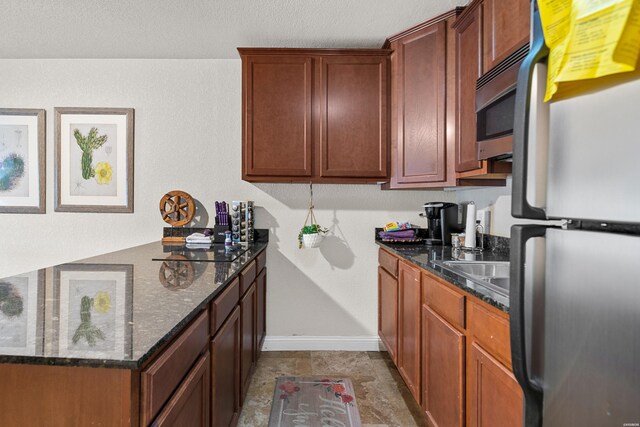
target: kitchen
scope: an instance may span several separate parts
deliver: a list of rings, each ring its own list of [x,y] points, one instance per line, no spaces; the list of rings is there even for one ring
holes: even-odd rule
[[[156,203],[170,189],[184,189],[201,203],[196,227],[213,223],[213,201],[245,199],[256,201],[256,228],[269,230],[268,263],[269,275],[266,348],[270,350],[336,350],[377,351],[377,247],[373,241],[373,230],[394,219],[424,225],[418,214],[426,201],[463,202],[474,200],[479,208],[491,207],[490,234],[509,237],[511,224],[521,222],[511,217],[511,178],[507,178],[504,187],[450,191],[381,191],[378,185],[342,184],[318,184],[313,187],[317,222],[332,230],[318,250],[298,250],[296,237],[304,221],[309,201],[309,184],[251,183],[241,180],[242,154],[242,67],[236,46],[371,47],[380,48],[387,37],[462,5],[457,2],[403,3],[403,11],[388,2],[373,6],[359,2],[329,5],[308,4],[303,12],[286,3],[248,13],[243,2],[227,15],[224,10],[208,9],[210,15],[185,12],[175,5],[143,9],[95,6],[102,15],[87,17],[89,8],[78,10],[65,3],[72,13],[33,7],[22,9],[15,5],[13,24],[48,29],[28,34],[15,30],[3,43],[3,63],[0,90],[3,108],[45,108],[47,112],[47,213],[43,215],[1,215],[3,236],[1,278],[160,240],[162,223]],[[61,106],[135,107],[135,213],[127,214],[55,212],[53,206],[54,108]],[[97,30],[79,36],[68,33],[79,18],[89,19]],[[205,17],[228,29],[222,34],[214,33]],[[123,46],[121,36],[135,40]],[[183,28],[200,29],[188,35]],[[227,27],[224,16],[234,16]],[[282,20],[293,16],[291,24]]]

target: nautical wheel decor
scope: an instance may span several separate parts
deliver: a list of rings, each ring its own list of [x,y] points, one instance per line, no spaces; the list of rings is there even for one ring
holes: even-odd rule
[[[179,255],[172,255],[169,260],[163,261],[159,271],[159,279],[164,287],[170,290],[186,289],[193,283],[195,275],[192,264],[185,256]]]
[[[159,205],[162,219],[169,224],[174,227],[182,226],[189,223],[193,218],[195,214],[195,203],[192,197],[188,193],[177,190],[169,192],[162,197]]]

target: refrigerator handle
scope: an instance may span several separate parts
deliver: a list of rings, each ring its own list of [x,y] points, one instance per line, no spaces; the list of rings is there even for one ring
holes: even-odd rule
[[[542,427],[542,389],[532,380],[528,371],[525,326],[525,261],[526,257],[525,247],[528,240],[537,237],[544,237],[548,227],[543,225],[514,225],[511,229],[510,274],[510,340],[513,372],[522,389],[524,397],[524,427]]]
[[[532,0],[531,7],[533,33],[530,51],[523,61],[519,70],[517,83],[514,118],[513,143],[512,186],[512,215],[517,218],[546,219],[545,210],[530,205],[527,198],[528,155],[529,151],[529,122],[532,79],[535,65],[548,57],[549,50],[545,43],[540,16],[536,1]]]

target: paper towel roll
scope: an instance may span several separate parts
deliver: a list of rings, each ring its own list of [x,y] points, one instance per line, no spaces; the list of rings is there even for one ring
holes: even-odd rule
[[[466,218],[465,237],[465,247],[470,248],[475,248],[476,244],[476,207],[473,201],[467,204]]]

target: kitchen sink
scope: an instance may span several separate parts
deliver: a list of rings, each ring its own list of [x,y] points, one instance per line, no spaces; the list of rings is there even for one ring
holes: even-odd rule
[[[502,261],[432,261],[435,265],[464,277],[473,282],[481,285],[505,296],[509,296],[509,275],[510,263]]]

